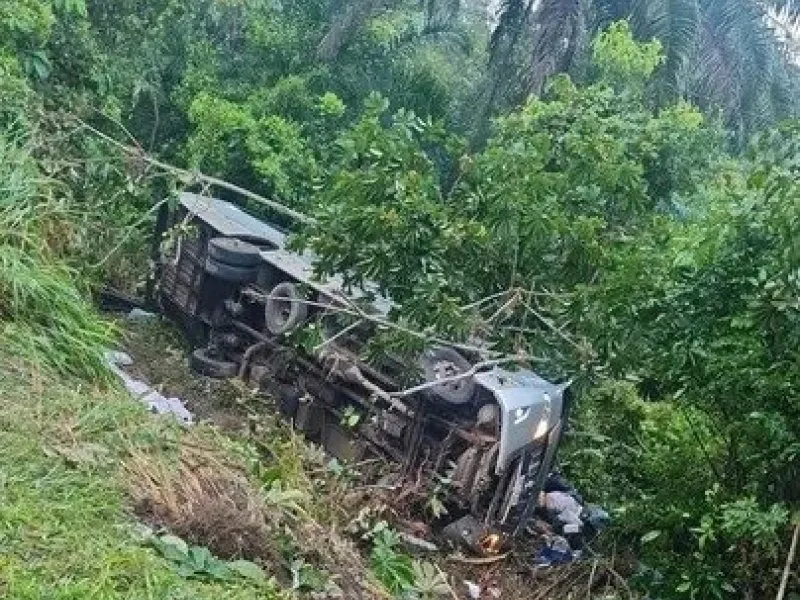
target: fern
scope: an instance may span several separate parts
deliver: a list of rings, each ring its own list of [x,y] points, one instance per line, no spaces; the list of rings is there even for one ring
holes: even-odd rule
[[[412,588],[415,582],[414,563],[410,556],[397,550],[399,543],[399,538],[395,532],[387,527],[375,532],[373,539],[373,546],[370,556],[370,563],[372,571],[376,577],[391,594],[396,595]]]

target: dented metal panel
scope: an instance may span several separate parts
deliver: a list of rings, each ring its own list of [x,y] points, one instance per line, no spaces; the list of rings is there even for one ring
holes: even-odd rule
[[[490,371],[476,374],[475,379],[478,384],[492,393],[500,407],[500,448],[495,473],[501,473],[521,450],[535,441],[540,440],[559,422],[562,410],[563,394],[566,386],[550,383],[529,370],[509,371],[498,368]]]

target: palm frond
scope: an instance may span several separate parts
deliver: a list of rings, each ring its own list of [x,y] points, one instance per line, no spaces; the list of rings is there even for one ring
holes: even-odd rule
[[[327,31],[317,46],[317,57],[321,60],[330,62],[336,59],[341,51],[363,24],[369,20],[379,9],[382,3],[378,0],[351,0],[340,6],[332,16]]]
[[[659,79],[662,87],[668,97],[675,97],[683,93],[681,76],[685,62],[691,54],[697,41],[697,36],[700,25],[700,6],[698,0],[633,0],[631,8],[632,21],[635,32],[642,38],[658,38],[663,45],[666,56],[666,62],[661,70]]]
[[[728,125],[739,133],[741,139],[774,121],[782,115],[791,113],[798,100],[792,97],[794,75],[780,40],[776,37],[766,19],[767,8],[763,3],[749,0],[710,0],[702,5],[702,27],[697,51],[691,60],[690,96],[703,107],[719,106],[725,113]]]
[[[413,23],[399,32],[395,38],[386,46],[385,51],[392,54],[415,50],[420,47],[431,45],[451,49],[456,55],[470,55],[475,48],[469,27],[457,22],[441,23],[422,22],[424,23]]]
[[[500,87],[515,85],[518,91],[537,92],[552,73],[572,70],[586,58],[589,38],[615,20],[629,19],[637,38],[644,40],[658,38],[664,46],[667,60],[658,75],[655,89],[661,101],[687,96],[706,109],[722,109],[732,127],[744,132],[781,115],[794,114],[800,101],[795,91],[799,88],[798,71],[792,64],[798,59],[786,40],[776,34],[774,22],[800,24],[800,0],[503,0],[498,25],[492,37],[490,66]]]
[[[764,2],[767,6],[773,9],[778,13],[784,15],[789,19],[796,23],[800,20],[800,0],[769,0]]]
[[[451,26],[455,21],[461,11],[461,0],[424,0],[424,8],[425,28],[433,30]]]
[[[729,114],[739,105],[741,92],[740,80],[734,57],[727,52],[723,34],[720,32],[718,24],[705,13],[701,18],[701,24],[696,50],[689,61],[687,84],[689,98],[698,105],[708,108],[718,108]]]
[[[606,28],[615,21],[630,18],[632,11],[631,0],[595,0],[590,3],[591,14],[589,20],[589,26],[592,31],[599,31]]]
[[[553,74],[569,70],[579,47],[585,46],[589,35],[587,24],[587,13],[585,4],[580,0],[542,0],[532,15],[533,36],[529,69],[526,87],[528,92],[540,93],[545,83]]]
[[[519,82],[524,75],[526,67],[521,59],[520,47],[525,38],[530,32],[530,16],[535,4],[541,0],[502,0],[498,12],[498,22],[491,35],[489,46],[489,68],[485,88],[483,106],[484,122],[488,122],[485,117],[494,112],[501,103],[515,104],[519,99],[521,89]]]
[[[492,33],[489,46],[490,54],[490,62],[496,64],[506,59],[509,54],[515,50],[518,41],[528,22],[528,18],[535,0],[502,0],[498,12],[498,22]]]

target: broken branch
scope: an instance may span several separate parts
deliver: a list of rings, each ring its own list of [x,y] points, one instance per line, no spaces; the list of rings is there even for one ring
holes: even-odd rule
[[[307,224],[315,222],[312,218],[304,214],[294,210],[274,200],[266,198],[246,189],[218,178],[206,175],[197,171],[190,171],[153,158],[147,154],[139,147],[133,147],[122,143],[85,122],[76,116],[76,121],[86,130],[129,155],[165,171],[172,173],[187,183],[191,183],[199,181],[234,192],[256,202],[264,205],[301,223]]]

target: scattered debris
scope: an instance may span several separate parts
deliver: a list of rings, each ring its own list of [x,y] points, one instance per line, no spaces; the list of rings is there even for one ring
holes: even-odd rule
[[[107,351],[105,355],[106,361],[110,366],[114,367],[118,367],[131,366],[134,362],[131,356],[124,352],[118,351]]]
[[[108,351],[105,356],[108,367],[123,383],[129,393],[148,406],[149,410],[156,414],[170,414],[174,416],[182,423],[186,425],[191,425],[193,421],[192,415],[179,398],[168,398],[152,388],[145,382],[129,375],[122,367],[128,367],[133,365],[133,360],[127,353],[116,351]]]
[[[144,309],[148,303],[144,299],[135,297],[116,289],[105,286],[99,292],[97,298],[97,302],[101,310],[122,313],[126,313],[135,308]]]
[[[473,582],[465,580],[464,583],[467,590],[468,597],[472,600],[479,600],[481,596],[481,587]]]
[[[145,322],[153,320],[157,318],[157,316],[155,313],[138,308],[133,308],[127,313],[126,318],[129,321],[136,323]]]
[[[448,557],[448,561],[456,563],[460,563],[465,565],[484,566],[500,562],[507,558],[510,553],[499,554],[494,556],[482,557],[469,557],[458,554],[453,554]]]
[[[574,560],[575,556],[568,541],[564,537],[556,535],[550,538],[545,546],[541,548],[536,556],[535,561],[537,565],[542,566],[559,565],[568,563]]]
[[[481,556],[490,556],[498,554],[502,546],[503,539],[490,528],[483,523],[477,521],[470,513],[447,525],[443,530],[444,537],[452,542],[458,547],[462,545]]]
[[[572,485],[558,473],[551,473],[545,482],[544,489],[539,498],[539,514],[547,521],[538,528],[547,537],[547,545],[537,554],[536,561],[539,565],[562,564],[581,558],[584,548],[585,542],[595,537],[610,521],[608,513],[598,506],[584,504],[583,498]]]

